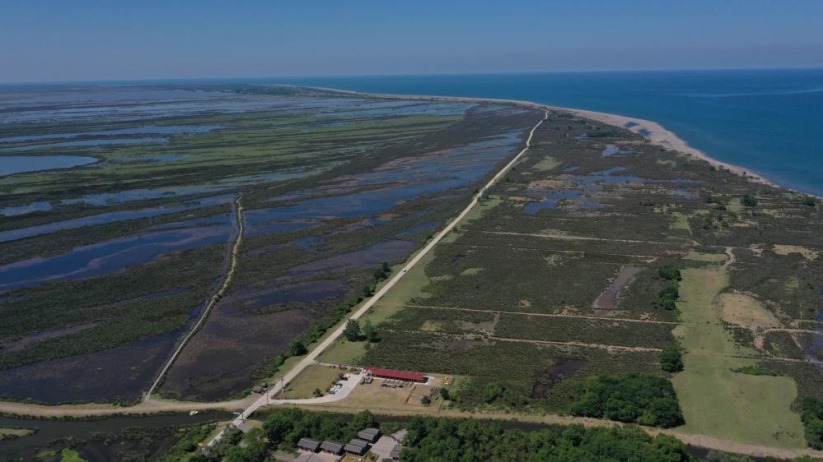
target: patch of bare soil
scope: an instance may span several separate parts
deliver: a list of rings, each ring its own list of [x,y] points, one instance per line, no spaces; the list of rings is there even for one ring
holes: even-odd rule
[[[619,303],[619,297],[621,293],[635,278],[639,273],[643,271],[643,268],[628,266],[623,266],[619,271],[612,283],[595,301],[593,305],[594,309],[607,310],[612,310],[616,309]]]

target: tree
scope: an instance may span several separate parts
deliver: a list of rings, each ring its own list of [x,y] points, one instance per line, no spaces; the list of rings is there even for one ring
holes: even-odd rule
[[[805,196],[803,203],[805,206],[814,207],[816,206],[816,199],[812,196],[807,196],[806,198]]]
[[[352,342],[361,340],[361,333],[360,326],[357,320],[350,319],[347,323],[345,328],[343,334],[347,340]]]
[[[323,395],[322,391],[318,388],[315,388],[312,393],[313,396],[316,397],[322,397]]]
[[[292,343],[289,348],[289,356],[300,356],[305,355],[308,351],[304,344],[299,340]]]
[[[753,208],[757,206],[758,202],[756,197],[747,194],[742,197],[741,201],[742,205],[746,207]]]
[[[286,409],[282,412],[275,413],[266,419],[263,425],[263,430],[265,435],[272,445],[276,446],[284,442],[288,434],[293,431],[295,423],[299,421],[302,417],[302,411],[294,409]]]
[[[661,369],[667,372],[678,372],[683,370],[684,366],[680,349],[676,347],[666,347],[661,353],[660,359]]]
[[[375,427],[378,425],[373,414],[369,410],[364,410],[354,415],[351,420],[350,426],[357,430],[361,430],[366,428]]]
[[[376,329],[370,320],[366,320],[363,325],[362,332],[366,339],[370,342],[375,343],[380,341],[379,335]]]
[[[675,267],[670,265],[666,265],[658,268],[658,274],[660,278],[672,281],[679,281],[683,279],[681,275],[680,270]]]
[[[421,404],[424,404],[422,405],[427,406],[431,404],[431,400],[429,396],[428,395],[424,395],[421,399]]]
[[[374,290],[373,289],[370,285],[367,285],[363,287],[362,292],[364,297],[370,297],[374,294]]]
[[[449,391],[447,388],[443,387],[442,386],[439,390],[439,393],[442,399],[445,400],[449,400],[450,398]]]

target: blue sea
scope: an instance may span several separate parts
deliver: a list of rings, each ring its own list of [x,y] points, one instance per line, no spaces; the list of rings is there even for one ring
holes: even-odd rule
[[[619,114],[657,121],[696,148],[719,160],[738,165],[782,185],[805,192],[823,196],[823,73],[823,69],[810,70],[681,71],[661,72],[575,73],[408,76],[381,76],[261,79],[257,82],[318,86],[368,92],[498,98],[513,99]]]

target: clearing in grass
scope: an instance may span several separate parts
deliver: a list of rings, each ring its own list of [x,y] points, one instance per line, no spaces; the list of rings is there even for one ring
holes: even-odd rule
[[[320,390],[321,393],[325,395],[334,381],[338,378],[341,372],[340,370],[330,366],[314,365],[306,368],[287,386],[285,390],[276,397],[282,399],[302,399],[314,397],[315,390]]]
[[[724,268],[684,269],[680,289],[681,300],[677,303],[683,322],[674,331],[685,351],[683,372],[674,375],[673,381],[687,424],[681,428],[688,433],[707,434],[746,443],[788,448],[804,447],[803,430],[799,415],[791,410],[791,406],[797,395],[797,389],[793,379],[787,377],[757,376],[736,373],[731,370],[753,364],[751,360],[738,358],[744,351],[733,342],[713,308],[713,301],[728,282],[728,276]]]

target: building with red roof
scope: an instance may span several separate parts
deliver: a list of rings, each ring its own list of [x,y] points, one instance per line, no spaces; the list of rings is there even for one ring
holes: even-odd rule
[[[406,381],[418,382],[422,383],[426,382],[426,376],[422,374],[387,369],[375,368],[366,368],[365,372],[375,377],[387,379]]]

